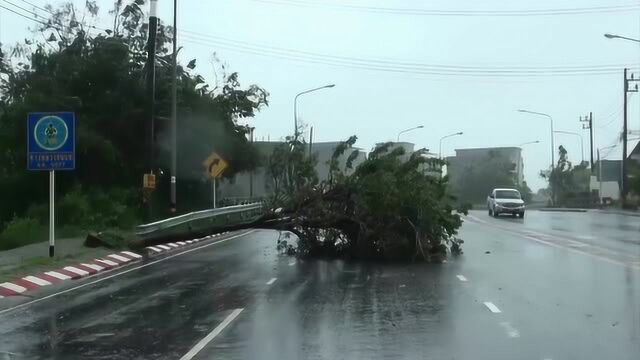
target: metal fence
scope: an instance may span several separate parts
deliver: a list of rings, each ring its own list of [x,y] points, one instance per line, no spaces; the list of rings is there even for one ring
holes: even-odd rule
[[[162,220],[147,224],[139,225],[135,232],[137,236],[144,237],[162,233],[176,231],[185,227],[191,230],[204,224],[209,225],[216,223],[229,224],[232,216],[236,219],[233,220],[238,223],[261,214],[263,205],[262,203],[253,203],[251,204],[231,206],[193,212],[175,217]]]

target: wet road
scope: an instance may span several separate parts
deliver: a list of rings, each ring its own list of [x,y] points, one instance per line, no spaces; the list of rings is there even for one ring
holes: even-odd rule
[[[349,263],[340,261],[298,260],[275,253],[276,232],[255,231],[243,236],[236,235],[201,249],[154,260],[141,267],[127,269],[109,278],[96,278],[75,283],[84,287],[58,294],[51,290],[52,297],[35,303],[24,302],[19,309],[0,310],[0,359],[181,359],[622,359],[637,359],[640,352],[640,251],[639,218],[610,215],[553,213],[529,212],[526,219],[490,218],[483,212],[472,212],[461,230],[465,254],[442,265]]]

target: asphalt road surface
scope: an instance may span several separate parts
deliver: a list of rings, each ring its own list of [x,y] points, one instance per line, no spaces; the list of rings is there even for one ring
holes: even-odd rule
[[[640,358],[640,218],[590,213],[547,213],[530,211],[525,219],[491,218],[484,212],[472,212],[461,230],[465,254],[442,264],[381,264],[318,260],[299,260],[275,252],[277,233],[265,230],[237,233],[199,249],[155,259],[104,276],[76,282],[70,287],[50,289],[33,299],[15,299],[0,304],[0,359],[111,359],[517,359],[636,359]]]

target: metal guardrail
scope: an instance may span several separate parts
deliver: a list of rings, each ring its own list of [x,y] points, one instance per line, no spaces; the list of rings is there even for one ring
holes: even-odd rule
[[[218,216],[240,213],[262,209],[262,203],[253,203],[251,204],[231,206],[193,212],[175,217],[137,226],[135,231],[136,235],[141,236],[164,230],[195,221],[214,218]]]

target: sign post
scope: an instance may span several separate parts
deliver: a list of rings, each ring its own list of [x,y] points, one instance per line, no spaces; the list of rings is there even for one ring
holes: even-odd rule
[[[213,204],[213,208],[217,208],[217,200],[216,187],[217,179],[220,178],[229,165],[219,154],[214,152],[202,163],[207,173],[212,180]]]
[[[70,112],[59,112],[57,113],[29,113],[27,120],[27,169],[31,171],[49,171],[49,256],[53,257],[55,253],[55,171],[75,170],[75,114]]]

